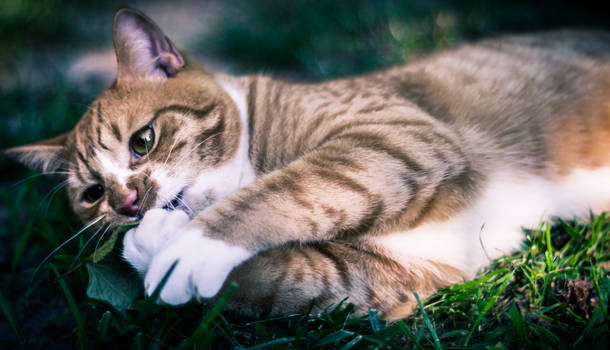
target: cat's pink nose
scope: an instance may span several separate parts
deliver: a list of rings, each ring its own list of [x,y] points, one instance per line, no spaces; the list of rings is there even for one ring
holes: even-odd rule
[[[118,208],[117,211],[120,214],[128,216],[136,216],[139,210],[138,199],[138,195],[136,190],[130,190],[125,197],[123,205]]]

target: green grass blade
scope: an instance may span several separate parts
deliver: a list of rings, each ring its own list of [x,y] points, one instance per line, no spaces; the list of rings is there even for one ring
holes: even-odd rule
[[[19,236],[11,264],[12,271],[15,271],[27,246],[30,237],[33,230],[33,225],[35,221],[33,219],[27,223],[25,228],[20,236]]]
[[[426,326],[430,331],[434,341],[434,348],[437,349],[442,349],[441,343],[439,338],[427,314],[419,297],[417,293],[413,293],[416,299],[424,320],[424,323]]]
[[[402,331],[402,333],[406,335],[414,344],[418,349],[422,350],[424,349],[422,345],[420,344],[420,340],[411,332],[409,328],[403,320],[401,320],[397,323],[398,325]]]
[[[169,279],[170,276],[173,272],[179,262],[179,260],[175,260],[166,272],[163,277],[159,283],[155,288],[149,298],[153,303],[156,303],[162,290]]]
[[[233,282],[227,289],[223,295],[216,303],[212,309],[208,312],[190,338],[185,342],[181,348],[183,350],[193,349],[197,344],[197,348],[203,348],[206,344],[199,344],[206,339],[206,333],[209,327],[216,318],[220,312],[224,309],[227,303],[237,288],[237,284]]]
[[[324,346],[330,344],[336,343],[346,338],[350,337],[354,335],[354,332],[349,331],[345,330],[338,330],[323,337],[316,341],[312,346],[312,348],[315,348]]]
[[[284,337],[276,339],[251,347],[247,348],[247,350],[257,350],[271,347],[276,345],[289,343],[294,341],[296,339],[293,337]],[[288,347],[286,348],[290,348],[292,347]]]
[[[371,327],[372,331],[375,333],[379,332],[381,329],[381,324],[376,310],[372,309],[370,310],[369,311],[369,320]]]
[[[512,273],[505,276],[497,282],[502,283],[491,297],[484,306],[481,312],[476,319],[469,333],[464,342],[463,346],[466,347],[468,344],[477,327],[483,319],[487,313],[496,302],[498,298],[509,284],[512,278]]]
[[[25,345],[25,338],[13,313],[9,303],[5,298],[3,294],[0,291],[0,307],[8,321],[16,336],[19,342],[22,346]]]
[[[64,280],[61,277],[57,269],[54,264],[49,264],[49,265],[57,279],[57,281],[61,288],[65,296],[69,306],[77,325],[76,331],[79,344],[81,349],[86,349],[85,344],[86,337],[85,336],[85,331],[84,324],[80,310],[73,296]]]
[[[363,339],[363,337],[362,335],[358,335],[355,337],[347,343],[343,345],[340,349],[341,350],[349,350]]]

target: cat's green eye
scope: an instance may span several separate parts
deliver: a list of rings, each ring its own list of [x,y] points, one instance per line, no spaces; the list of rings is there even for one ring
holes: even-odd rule
[[[130,147],[133,153],[138,157],[144,156],[146,154],[153,148],[155,138],[155,134],[153,129],[151,125],[143,128],[136,132],[132,137],[130,141]]]
[[[104,188],[101,184],[97,184],[87,188],[83,194],[83,197],[82,197],[84,201],[90,204],[94,203],[101,198],[104,193]]]

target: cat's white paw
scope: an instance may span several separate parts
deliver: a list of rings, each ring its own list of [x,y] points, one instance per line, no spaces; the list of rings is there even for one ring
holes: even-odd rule
[[[130,230],[126,233],[123,242],[123,257],[128,262],[141,274],[146,273],[153,258],[156,254],[167,246],[169,242],[176,238],[179,233],[183,231],[184,228],[189,221],[188,215],[182,211],[177,210],[171,211],[160,209],[152,209],[147,211],[140,223],[137,227]]]
[[[178,262],[159,295],[160,301],[166,304],[176,305],[188,302],[195,296],[210,298],[217,294],[232,269],[253,255],[253,254],[242,247],[230,245],[223,241],[205,237],[202,231],[196,228],[187,228],[163,250],[154,256],[145,278],[145,290],[148,295],[152,294],[174,262]]]

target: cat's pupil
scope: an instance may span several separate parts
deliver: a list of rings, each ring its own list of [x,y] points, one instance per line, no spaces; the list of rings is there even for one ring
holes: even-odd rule
[[[87,188],[83,195],[83,200],[87,202],[88,203],[93,203],[97,201],[97,200],[101,198],[104,192],[104,188],[101,184],[97,184]]]
[[[138,157],[146,154],[152,149],[154,142],[154,136],[155,138],[154,132],[152,126],[147,126],[134,134],[131,141],[131,146],[130,144],[132,150]]]

